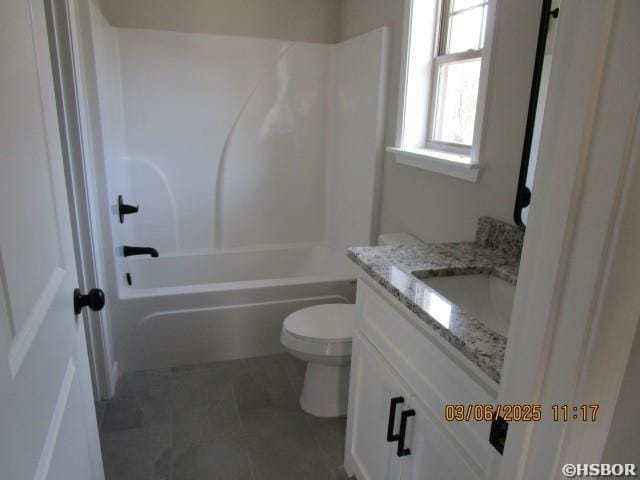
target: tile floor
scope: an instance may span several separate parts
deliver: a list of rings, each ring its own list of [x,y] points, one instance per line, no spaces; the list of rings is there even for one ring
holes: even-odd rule
[[[304,413],[298,405],[298,397],[302,383],[305,364],[286,354],[251,359],[219,362],[199,366],[138,372],[120,377],[116,398],[97,404],[106,480],[344,480],[348,477],[342,467],[344,449],[345,419],[318,419]]]

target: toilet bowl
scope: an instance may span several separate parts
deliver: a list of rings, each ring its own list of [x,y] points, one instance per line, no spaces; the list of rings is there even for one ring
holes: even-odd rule
[[[280,341],[290,354],[306,362],[307,366],[300,401],[301,408],[309,414],[319,417],[338,417],[346,415],[347,410],[352,338],[355,319],[355,304],[326,304],[306,308],[290,314],[284,321]],[[409,245],[420,244],[419,240],[404,232],[381,234],[378,238],[378,245]]]
[[[346,415],[347,409],[352,338],[354,325],[355,305],[349,304],[324,304],[303,309],[290,314],[284,321],[281,336],[281,342],[288,352],[295,357],[307,362],[306,371],[300,401],[301,408],[311,415],[319,417],[338,417]]]

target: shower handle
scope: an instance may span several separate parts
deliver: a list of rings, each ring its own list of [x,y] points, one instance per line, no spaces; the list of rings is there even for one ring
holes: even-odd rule
[[[124,223],[124,216],[127,215],[137,213],[139,210],[139,206],[135,206],[124,203],[122,195],[118,195],[118,212],[120,223]]]

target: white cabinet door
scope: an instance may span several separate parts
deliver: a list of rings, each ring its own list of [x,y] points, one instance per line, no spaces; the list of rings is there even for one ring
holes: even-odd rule
[[[104,480],[90,380],[89,367],[82,319],[73,312],[73,290],[78,282],[69,217],[45,16],[45,2],[41,0],[3,0],[0,4],[0,169],[0,478],[8,480]]]
[[[367,341],[356,335],[353,342],[348,421],[347,450],[347,464],[359,480],[375,480],[398,479],[400,474],[399,459],[396,455],[396,442],[388,442],[387,438],[392,400],[402,398],[403,402],[397,400],[393,422],[393,433],[397,435],[400,413],[406,407],[408,399],[407,391],[395,373],[387,365]]]
[[[409,408],[416,413],[407,419],[407,427],[404,447],[411,452],[402,458],[401,468],[402,472],[401,480],[476,480],[483,477],[480,468],[463,452],[462,448],[444,428],[440,423],[444,420],[435,418],[431,410],[425,407],[417,397],[411,396]]]

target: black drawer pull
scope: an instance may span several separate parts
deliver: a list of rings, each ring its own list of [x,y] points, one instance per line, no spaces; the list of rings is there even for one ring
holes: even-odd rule
[[[401,435],[396,435],[393,433],[394,429],[394,425],[396,413],[396,409],[397,405],[404,402],[404,397],[400,396],[401,397],[396,397],[392,398],[390,402],[390,406],[388,424],[387,437],[387,441],[390,442],[398,441]]]
[[[415,411],[412,409],[406,410],[401,413],[400,427],[398,443],[397,448],[397,456],[402,457],[407,456],[411,454],[411,450],[404,447],[405,443],[406,430],[407,426],[407,419],[416,415]]]

